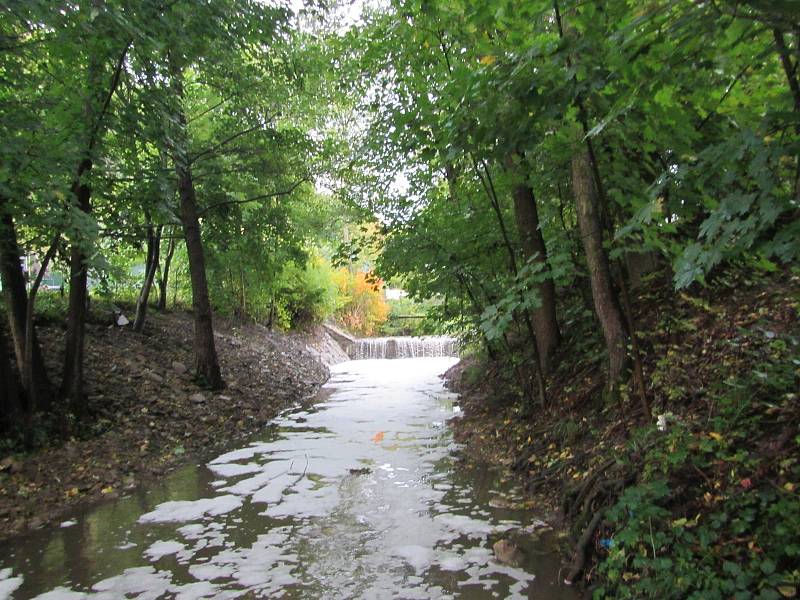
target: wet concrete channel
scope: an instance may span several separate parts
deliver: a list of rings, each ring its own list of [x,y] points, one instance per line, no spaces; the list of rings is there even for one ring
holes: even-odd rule
[[[10,541],[0,549],[0,598],[76,599],[81,598],[390,598],[540,598],[544,600],[573,600],[579,595],[558,582],[559,557],[554,553],[547,528],[530,511],[518,508],[522,492],[490,467],[469,468],[458,459],[459,446],[454,443],[446,421],[459,413],[455,396],[444,389],[440,374],[458,360],[451,357],[348,361],[332,368],[332,376],[314,408],[288,411],[247,445],[218,456],[206,464],[189,465],[166,476],[161,482],[70,516],[60,527],[37,531]],[[504,537],[518,542],[524,554],[516,566],[496,561],[491,545]]]

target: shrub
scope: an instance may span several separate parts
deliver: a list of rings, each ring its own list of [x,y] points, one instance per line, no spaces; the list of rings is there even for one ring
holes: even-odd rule
[[[366,336],[373,335],[381,324],[387,320],[389,313],[389,307],[383,296],[383,282],[368,272],[360,272],[352,273],[345,267],[335,272],[334,280],[338,288],[339,296],[339,305],[336,315],[337,321],[355,334]]]

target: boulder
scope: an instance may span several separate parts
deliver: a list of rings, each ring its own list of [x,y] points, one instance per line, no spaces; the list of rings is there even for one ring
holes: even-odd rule
[[[172,364],[172,368],[175,372],[179,374],[183,374],[187,372],[188,370],[187,366],[183,363],[178,361],[173,361]]]
[[[522,563],[524,556],[520,548],[510,541],[506,539],[502,539],[494,543],[493,548],[496,560],[499,562],[513,566],[518,566]]]

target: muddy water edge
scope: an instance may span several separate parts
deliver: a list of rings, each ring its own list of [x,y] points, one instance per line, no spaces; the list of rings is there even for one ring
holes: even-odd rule
[[[228,597],[345,598],[484,598],[531,597],[552,600],[579,598],[575,591],[559,583],[560,557],[555,553],[550,531],[524,503],[521,491],[494,468],[462,461],[446,422],[459,412],[455,396],[444,389],[440,375],[458,359],[440,358],[353,361],[337,365],[313,408],[289,410],[249,443],[205,463],[187,466],[123,498],[68,515],[59,527],[40,530],[8,541],[0,550],[0,598],[224,598]],[[493,544],[506,539],[519,548],[508,563],[496,560]]]

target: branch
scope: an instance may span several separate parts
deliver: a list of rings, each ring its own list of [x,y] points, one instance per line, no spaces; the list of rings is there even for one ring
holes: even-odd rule
[[[726,89],[717,104],[716,108],[709,112],[697,128],[698,131],[702,129],[717,112],[734,88],[739,81],[749,69],[751,65],[746,65],[736,76]]]
[[[242,200],[231,200],[218,203],[209,206],[198,212],[198,217],[202,216],[212,209],[229,205],[243,204],[270,198],[288,195],[290,194],[303,183],[309,181],[309,178],[303,178],[293,184],[289,189],[277,192],[255,196]]]
[[[40,286],[46,271],[57,250],[61,235],[60,229],[54,236],[42,262],[39,270],[30,290],[28,300],[28,314],[32,314],[32,310],[36,294]]]
[[[89,141],[88,150],[91,152],[96,142],[97,135],[105,115],[107,113],[110,103],[117,88],[118,87],[125,58],[134,40],[131,37],[128,41],[119,57],[112,77],[111,84],[98,117],[92,129]]]
[[[261,128],[262,124],[259,124],[238,132],[232,135],[211,147],[201,152],[189,159],[189,163],[192,164],[196,162],[203,157],[212,154],[225,145],[238,138],[248,134]]]
[[[187,124],[191,123],[201,118],[207,114],[214,111],[228,101],[228,98],[224,98],[216,104],[210,107],[196,115],[187,120]]]

